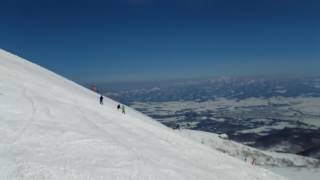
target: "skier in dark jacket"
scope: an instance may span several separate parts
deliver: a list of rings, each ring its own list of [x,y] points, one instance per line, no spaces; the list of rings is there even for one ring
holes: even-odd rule
[[[126,106],[122,105],[122,113],[125,114],[126,112],[125,111],[125,107]]]
[[[103,105],[103,96],[101,94],[100,99],[100,104]]]
[[[179,130],[180,130],[180,125],[179,124],[175,124],[177,125],[172,129]]]
[[[117,106],[117,110],[118,110],[122,107],[121,106],[119,103]]]

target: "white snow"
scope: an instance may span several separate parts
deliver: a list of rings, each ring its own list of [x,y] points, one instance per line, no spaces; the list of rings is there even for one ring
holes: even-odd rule
[[[127,114],[124,115],[116,109],[117,102],[106,98],[103,106],[98,103],[98,95],[62,77],[3,50],[0,50],[0,180],[7,180],[147,180],[238,180],[284,180],[284,178],[264,169],[251,166],[239,160],[183,137],[148,117],[127,107]]]
[[[182,135],[182,136],[187,137],[197,142],[207,146],[215,150],[222,152],[239,159],[240,160],[245,161],[249,164],[251,159],[256,158],[256,164],[258,165],[284,167],[316,167],[320,165],[319,160],[302,156],[294,155],[295,154],[279,153],[259,150],[227,139],[220,135],[213,133],[183,129],[176,132]]]
[[[320,169],[318,168],[293,168],[275,167],[265,167],[268,169],[274,172],[282,175],[290,179],[291,180],[319,180],[320,174]]]
[[[266,168],[291,180],[318,180],[320,176],[319,160],[311,158],[291,154],[263,151],[250,147],[241,144],[233,141],[220,138],[219,135],[212,133],[198,131],[188,130],[183,129],[176,131],[183,136],[192,139],[197,142],[219,151],[230,155],[241,160],[246,161],[247,164],[251,164],[253,159],[256,159],[256,165]]]

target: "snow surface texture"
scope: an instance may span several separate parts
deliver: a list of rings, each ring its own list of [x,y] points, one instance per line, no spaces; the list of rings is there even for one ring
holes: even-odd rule
[[[319,180],[320,174],[320,169],[318,168],[292,168],[274,167],[266,167],[266,168],[271,170],[272,171],[280,174],[286,177],[290,178],[290,180]]]
[[[88,90],[47,70],[0,49],[0,180],[125,180],[193,180],[197,179],[206,180],[281,180],[285,179],[267,170],[257,167],[253,167],[241,161],[188,139],[178,134],[146,116],[129,108],[125,115],[116,110],[117,103],[105,97],[104,106],[100,105],[98,101],[99,95]]]
[[[271,152],[264,151],[260,150],[250,147],[244,145],[227,139],[220,138],[218,134],[211,133],[191,130],[182,130],[176,131],[183,136],[187,137],[210,147],[214,149],[239,159],[245,161],[250,164],[253,158],[256,159],[256,164],[265,166],[288,167],[299,167],[318,168],[320,164],[319,160],[307,157],[291,154]]]

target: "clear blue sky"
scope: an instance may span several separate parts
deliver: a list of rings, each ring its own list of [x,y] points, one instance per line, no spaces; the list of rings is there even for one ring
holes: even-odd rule
[[[316,0],[109,0],[34,0],[30,1],[22,0],[0,0],[0,47],[30,60],[78,82],[132,81],[139,80],[155,80],[177,78],[188,78],[206,76],[235,75],[288,74],[320,74],[320,1]]]

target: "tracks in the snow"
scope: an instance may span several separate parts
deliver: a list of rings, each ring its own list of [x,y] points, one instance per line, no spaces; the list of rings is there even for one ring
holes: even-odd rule
[[[12,144],[14,144],[24,135],[27,130],[31,125],[34,121],[35,120],[35,116],[37,109],[34,101],[28,94],[28,92],[26,88],[24,86],[23,91],[23,93],[22,94],[24,98],[28,101],[31,106],[31,114],[26,123],[23,127],[17,134],[14,138],[12,142]]]
[[[105,135],[109,137],[118,144],[124,147],[131,152],[134,156],[136,163],[134,167],[135,169],[135,176],[138,177],[139,177],[140,173],[143,172],[141,165],[142,159],[141,153],[135,148],[131,146],[129,142],[123,142],[117,139],[120,138],[116,136],[106,130],[98,124],[92,120],[90,120],[87,116],[80,108],[80,107],[75,106],[75,108],[82,116],[86,121],[87,122],[96,129],[98,130]],[[118,124],[116,125],[123,129],[121,130],[126,130],[126,128]],[[100,118],[104,119],[105,117],[102,116],[98,118]],[[100,116],[100,113],[99,115],[98,111],[96,115]]]

